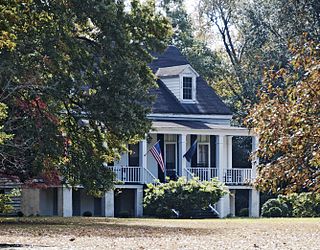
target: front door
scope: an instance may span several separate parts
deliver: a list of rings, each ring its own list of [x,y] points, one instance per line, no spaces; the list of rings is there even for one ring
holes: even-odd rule
[[[176,169],[176,144],[174,143],[168,143],[164,146],[166,146],[165,155],[166,177],[167,176],[171,179],[175,179],[177,178]]]

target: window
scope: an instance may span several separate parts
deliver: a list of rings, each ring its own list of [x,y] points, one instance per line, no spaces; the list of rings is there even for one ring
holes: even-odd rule
[[[207,144],[199,144],[198,150],[199,149],[198,165],[202,167],[208,167],[209,165],[209,145]]]
[[[164,137],[165,142],[176,142],[177,136],[174,134],[165,134]]]
[[[210,137],[211,136],[205,135],[199,135],[198,137],[198,141],[201,142],[205,142],[209,143]]]
[[[183,77],[183,99],[186,100],[190,100],[194,99],[192,97],[192,77]]]

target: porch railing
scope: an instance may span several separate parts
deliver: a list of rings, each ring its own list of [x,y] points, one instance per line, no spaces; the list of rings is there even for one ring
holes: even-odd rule
[[[125,183],[155,183],[156,178],[148,169],[144,169],[139,166],[112,166],[111,169],[115,172],[117,180],[121,181]],[[252,169],[246,168],[233,168],[231,169],[224,169],[222,179],[225,184],[230,185],[248,185],[253,181],[254,177],[252,174]],[[194,177],[198,177],[200,181],[208,181],[213,178],[218,178],[218,168],[196,167],[192,167],[190,168],[186,168],[186,176],[188,180]]]
[[[157,178],[153,175],[149,169],[145,168],[144,169],[144,183],[147,184],[151,183],[155,183],[157,182]]]
[[[200,181],[208,181],[212,178],[214,178],[218,176],[217,173],[217,168],[199,167],[192,167],[187,169],[192,173],[194,177],[198,177]]]
[[[249,184],[253,181],[254,177],[253,175],[252,177],[252,169],[246,168],[233,168],[231,169],[224,169],[223,172],[223,177],[222,179],[224,183],[231,185],[242,185]],[[200,181],[208,181],[213,178],[217,178],[218,176],[218,170],[217,168],[197,167],[190,167],[192,168],[188,168],[188,170],[194,177],[198,177]]]
[[[141,183],[142,181],[142,168],[139,166],[112,166],[112,170],[115,172],[117,180],[127,183]]]
[[[227,184],[237,185],[249,184],[253,181],[254,177],[252,175],[252,169],[246,168],[234,168],[230,169],[225,169],[224,172],[224,182]]]

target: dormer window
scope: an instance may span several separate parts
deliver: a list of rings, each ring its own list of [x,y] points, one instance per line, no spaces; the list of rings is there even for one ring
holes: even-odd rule
[[[184,65],[180,65],[170,67],[160,68],[157,70],[156,74],[166,86],[177,98],[180,102],[185,103],[196,103],[196,80],[199,76],[197,72],[188,64]]]
[[[183,99],[186,100],[192,100],[192,77],[183,77]]]

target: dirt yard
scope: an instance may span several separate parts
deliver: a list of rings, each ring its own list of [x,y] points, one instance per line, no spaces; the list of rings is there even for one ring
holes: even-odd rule
[[[221,220],[217,219],[203,220],[169,220],[147,219],[117,219],[95,218],[23,218],[19,219],[11,218],[0,218],[0,248],[23,249],[140,249],[217,249],[320,249],[320,219],[229,219]]]

